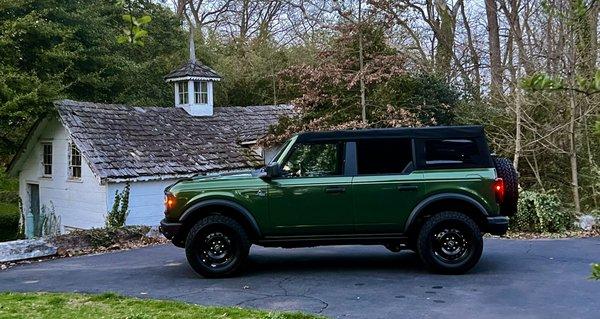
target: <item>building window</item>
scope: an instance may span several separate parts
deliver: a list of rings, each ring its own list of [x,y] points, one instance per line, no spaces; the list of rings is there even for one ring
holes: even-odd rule
[[[177,85],[178,85],[179,103],[180,104],[188,104],[188,91],[187,82],[178,82]]]
[[[208,102],[208,83],[205,81],[195,81],[194,83],[195,103],[198,104],[207,104]]]
[[[42,143],[42,161],[43,175],[46,176],[51,176],[52,174],[52,159],[53,161],[52,155],[53,157],[52,150],[52,143]]]
[[[78,149],[75,145],[76,144],[71,143],[69,149],[69,177],[73,179],[77,179],[81,178],[81,163],[82,163],[80,151]]]

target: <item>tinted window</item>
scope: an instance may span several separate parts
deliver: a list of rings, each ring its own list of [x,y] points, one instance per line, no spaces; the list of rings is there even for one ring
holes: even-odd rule
[[[270,163],[273,163],[278,161],[283,154],[283,152],[288,146],[291,141],[291,139],[288,139],[277,151],[276,155],[271,159]]]
[[[477,142],[471,139],[429,139],[425,141],[425,164],[429,166],[467,166],[480,165],[482,162],[482,157]]]
[[[360,140],[356,142],[357,148],[357,167],[359,175],[368,174],[391,174],[410,173],[412,166],[412,144],[410,139],[370,139],[366,140]]]
[[[342,144],[334,143],[321,143],[317,144],[301,144],[294,146],[291,154],[285,162],[282,169],[284,177],[307,177],[330,176],[342,175],[342,170],[343,160],[342,162],[343,151]]]

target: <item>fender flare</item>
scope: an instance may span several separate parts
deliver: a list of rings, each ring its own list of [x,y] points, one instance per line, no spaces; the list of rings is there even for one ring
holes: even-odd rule
[[[429,205],[441,200],[454,199],[461,200],[470,204],[477,208],[484,217],[489,215],[487,211],[483,205],[478,201],[471,197],[463,194],[453,193],[440,193],[428,197],[420,202],[411,212],[405,224],[404,232],[407,232],[411,225],[425,208]]]
[[[180,222],[184,222],[186,219],[190,217],[199,209],[210,206],[225,206],[230,208],[236,211],[240,217],[247,221],[251,228],[250,230],[258,236],[260,237],[261,233],[258,224],[253,216],[246,208],[239,204],[233,201],[224,199],[201,199],[196,202],[186,209],[179,219]]]

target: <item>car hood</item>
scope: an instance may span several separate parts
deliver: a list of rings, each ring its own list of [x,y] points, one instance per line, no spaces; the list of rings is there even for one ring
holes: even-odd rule
[[[183,186],[187,184],[193,184],[197,186],[208,187],[212,187],[221,182],[230,181],[228,182],[239,180],[248,180],[259,179],[258,175],[261,170],[244,170],[242,171],[235,171],[224,173],[201,175],[196,175],[192,177],[181,179],[174,183],[168,186],[164,191],[169,191],[175,187],[179,186]]]
[[[212,174],[204,175],[197,175],[191,178],[191,180],[196,181],[211,181],[226,180],[243,179],[254,178],[258,178],[256,170],[245,170],[243,171],[237,171],[225,173]]]

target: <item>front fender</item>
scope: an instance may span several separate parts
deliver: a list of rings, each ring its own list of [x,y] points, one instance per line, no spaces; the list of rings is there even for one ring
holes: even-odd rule
[[[205,196],[197,199],[189,204],[185,209],[179,219],[180,223],[184,223],[188,220],[192,219],[198,211],[212,206],[217,207],[227,207],[230,215],[232,211],[235,216],[231,216],[235,218],[240,218],[244,225],[242,226],[250,227],[249,231],[260,237],[261,233],[260,229],[256,220],[249,210],[240,204],[236,202],[231,198],[214,196]]]

